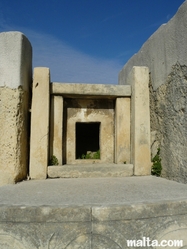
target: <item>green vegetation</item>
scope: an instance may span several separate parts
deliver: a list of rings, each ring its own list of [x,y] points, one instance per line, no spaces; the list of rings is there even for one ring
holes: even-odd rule
[[[89,152],[85,155],[86,154],[82,154],[81,159],[100,159],[100,150],[96,151],[98,152]]]
[[[59,163],[57,157],[54,155],[52,155],[50,160],[49,161],[49,165],[52,165],[50,166],[55,165],[59,165]]]
[[[162,168],[160,154],[160,148],[158,148],[157,153],[153,159],[152,160],[153,163],[151,173],[153,175],[160,176],[161,174]]]

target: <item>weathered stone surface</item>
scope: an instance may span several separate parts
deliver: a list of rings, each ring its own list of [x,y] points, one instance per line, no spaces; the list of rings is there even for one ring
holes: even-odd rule
[[[13,222],[5,224],[1,223],[0,226],[0,244],[1,248],[29,249],[42,248],[46,249],[77,248],[85,249],[98,248],[106,249],[111,248],[118,249],[123,248],[127,248],[127,239],[136,240],[141,239],[144,237],[149,237],[151,241],[157,239],[160,241],[164,239],[170,240],[175,239],[179,239],[183,240],[183,248],[187,247],[186,236],[187,228],[186,224],[187,220],[185,215],[180,216],[161,217],[146,219],[122,220],[102,222],[74,222],[58,223],[60,222],[52,223],[18,223]],[[132,248],[137,248],[133,246]]]
[[[183,226],[180,230],[180,224],[182,223],[177,222],[177,224],[174,223],[174,221],[172,225],[168,225],[166,229],[161,228],[160,234],[158,236],[158,242],[160,243],[162,241],[170,241],[170,247],[169,245],[164,248],[171,248],[171,244],[172,242],[177,240],[179,244],[180,241],[180,246],[178,243],[178,247],[176,243],[175,249],[176,248],[187,248],[187,237],[186,239],[185,235],[187,232],[187,227],[185,226]],[[160,248],[158,245],[157,249]]]
[[[160,240],[165,239],[170,240],[174,239],[183,240],[183,247],[179,248],[186,248],[187,244],[186,237],[187,228],[186,224],[187,220],[185,215],[179,216],[170,216],[146,219],[123,220],[99,222],[68,222],[62,223],[58,222],[44,223],[21,223],[17,222],[5,223],[0,223],[0,246],[3,248],[28,249],[42,248],[46,249],[77,248],[85,249],[98,248],[106,249],[111,248],[118,249],[127,248],[127,240],[142,240],[143,237],[148,237],[152,240]],[[132,248],[136,248],[134,245]]]
[[[61,94],[64,96],[70,96],[82,95],[90,97],[91,96],[97,96],[108,97],[114,98],[118,97],[131,96],[131,87],[129,86],[124,86],[105,84],[88,84],[74,83],[68,84],[70,83],[57,83],[53,82],[51,85],[51,94]]]
[[[32,64],[32,48],[27,38],[21,32],[4,32],[0,34],[0,185],[16,182],[25,178],[26,178],[28,169],[29,139],[29,123],[29,103],[30,99],[29,88],[31,84],[32,76],[31,78]]]
[[[50,159],[54,154],[58,160],[59,165],[62,165],[63,163],[63,98],[60,96],[51,96],[51,103],[50,122]]]
[[[129,75],[127,82],[132,85],[131,108],[131,162],[134,166],[134,175],[150,175],[151,171],[151,160],[150,155],[151,157],[150,146],[150,122],[149,99],[149,90],[148,86],[149,80],[149,72],[147,67],[133,67],[131,72]]]
[[[50,96],[49,89],[50,77],[50,73],[48,68],[35,68],[34,71],[33,87],[31,117],[31,125],[30,148],[30,177],[33,179],[45,179],[47,175],[48,156],[49,142],[49,102]]]
[[[28,93],[23,91],[21,86],[17,89],[11,89],[7,87],[0,87],[0,150],[0,185],[16,182],[23,179],[27,177],[28,161],[28,114],[29,116],[28,107],[28,102],[29,98]]]
[[[156,138],[152,146],[152,155],[153,157],[159,146],[161,156],[163,169],[162,174],[163,176],[177,181],[186,183],[187,181],[186,153],[187,149],[186,106],[186,91],[187,83],[186,78],[187,56],[187,34],[186,30],[187,22],[187,1],[184,1],[174,17],[166,24],[162,25],[148,40],[142,47],[139,52],[132,57],[123,68],[119,75],[119,84],[127,84],[127,77],[133,66],[145,66],[149,67],[150,75],[150,98],[151,120],[151,131],[156,133]]]
[[[175,180],[186,183],[187,181],[187,159],[186,155],[187,149],[187,96],[187,66],[181,66],[180,64],[176,64],[172,69],[170,74],[168,76],[166,83],[158,88],[154,92],[150,84],[151,108],[151,126],[152,130],[156,131],[156,135],[155,139],[156,147],[160,147],[163,168],[162,175],[170,179]]]
[[[89,207],[83,207],[75,206],[69,207],[63,206],[65,207],[43,206],[30,206],[30,205],[27,207],[23,205],[22,206],[18,205],[19,206],[0,206],[1,217],[0,218],[0,222],[10,222],[29,223],[33,223],[37,222],[42,223],[42,222],[46,223],[59,222],[86,222],[91,221],[91,208]]]
[[[159,145],[158,139],[157,136],[157,132],[156,131],[152,131],[151,134],[151,158],[153,159],[156,155],[158,151]]]
[[[183,241],[182,246],[186,247],[187,246],[186,239],[186,234],[187,228],[186,224],[187,220],[184,214],[182,217],[178,216],[163,217],[144,219],[124,220],[122,219],[113,221],[113,222],[109,221],[99,222],[93,222],[93,230],[92,235],[93,233],[92,248],[103,248],[105,249],[110,248],[114,248],[118,249],[123,248],[129,248],[127,245],[127,240],[142,240],[143,237],[148,238],[152,241],[152,240],[156,240],[161,241],[161,238],[170,240],[171,239],[180,239]],[[180,234],[179,238],[175,236]],[[149,248],[149,246],[145,246],[144,248]],[[136,248],[135,244],[132,248]],[[167,234],[168,230],[171,233]],[[177,247],[182,248],[184,247]]]
[[[53,178],[68,178],[89,177],[117,177],[132,176],[133,174],[133,165],[131,164],[108,164],[110,163],[104,164],[89,164],[88,161],[90,160],[86,160],[88,164],[78,165],[73,165],[53,166],[48,166],[48,177]]]
[[[12,89],[17,89],[21,85],[24,91],[29,92],[29,90],[32,78],[32,48],[30,43],[23,33],[13,31],[15,32],[1,32],[0,35],[0,87],[8,87]]]
[[[130,102],[131,98],[118,98],[116,99],[115,108],[115,163],[122,163],[127,162],[125,163],[130,163]]]
[[[76,248],[84,248],[82,249],[90,248],[91,222],[77,222],[50,222],[48,223],[42,222],[26,223],[12,222],[8,224],[0,224],[0,244],[1,248],[7,249],[13,249],[11,248],[20,249],[35,249],[40,248],[47,249]],[[86,244],[89,247],[85,247]]]

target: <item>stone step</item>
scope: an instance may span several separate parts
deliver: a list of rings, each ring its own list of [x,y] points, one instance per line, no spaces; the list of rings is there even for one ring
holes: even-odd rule
[[[121,177],[132,176],[133,174],[133,165],[131,164],[116,164],[112,163],[114,164],[93,164],[73,165],[52,166],[48,166],[48,177],[51,178],[77,178],[96,177]]]

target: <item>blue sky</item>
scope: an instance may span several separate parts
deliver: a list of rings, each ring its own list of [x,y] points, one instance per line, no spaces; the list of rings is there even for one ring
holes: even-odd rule
[[[33,49],[33,67],[41,66],[50,68],[52,81],[61,82],[103,83],[116,84],[118,80],[118,73],[126,62],[140,49],[143,44],[163,23],[167,23],[173,16],[184,0],[82,0],[34,0],[30,1],[26,0],[0,0],[0,32],[11,31],[19,31],[24,33],[31,42]]]

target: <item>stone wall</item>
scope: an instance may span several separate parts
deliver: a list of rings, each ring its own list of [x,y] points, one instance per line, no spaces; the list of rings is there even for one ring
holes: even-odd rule
[[[26,178],[28,171],[29,141],[29,89],[32,78],[32,49],[29,41],[21,32],[4,32],[0,34],[0,186],[9,183],[13,183]]]
[[[133,66],[145,66],[149,67],[150,73],[150,106],[152,141],[152,158],[155,154],[159,146],[161,150],[162,165],[163,167],[162,176],[174,180],[185,183],[187,182],[187,159],[186,155],[187,147],[187,83],[187,29],[187,0],[181,6],[174,17],[166,24],[164,24],[147,40],[138,53],[133,56],[122,69],[119,75],[119,84],[127,84],[127,78]]]
[[[177,64],[172,67],[171,73],[168,76],[166,83],[161,86],[154,92],[150,84],[151,106],[151,118],[152,130],[156,131],[156,138],[153,144],[153,151],[154,149],[154,143],[158,144],[157,140],[161,145],[161,150],[163,169],[162,175],[170,179],[176,180],[180,182],[187,182],[187,158],[186,154],[187,146],[187,66],[182,66],[179,64]]]

